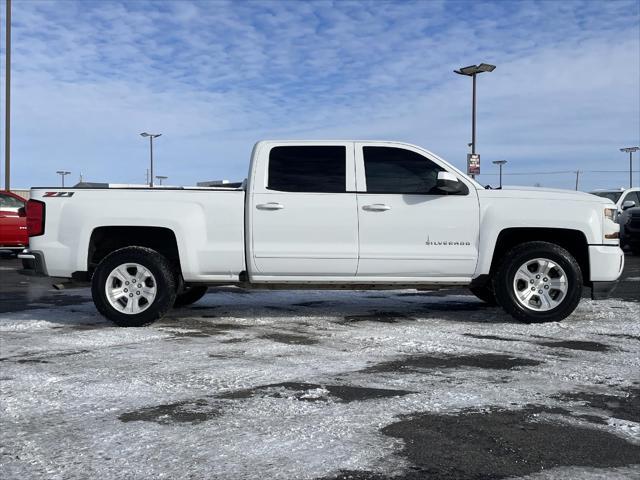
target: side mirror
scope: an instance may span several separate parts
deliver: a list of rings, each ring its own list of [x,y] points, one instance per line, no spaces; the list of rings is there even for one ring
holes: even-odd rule
[[[622,203],[622,210],[624,210],[635,207],[636,205],[635,201],[629,200],[627,200]]]
[[[20,207],[17,211],[19,217],[25,217],[27,216],[26,211],[26,207],[22,206],[24,207]]]
[[[465,194],[469,192],[465,184],[461,182],[455,175],[449,172],[445,171],[439,171],[437,177],[437,188],[442,192],[449,194]]]

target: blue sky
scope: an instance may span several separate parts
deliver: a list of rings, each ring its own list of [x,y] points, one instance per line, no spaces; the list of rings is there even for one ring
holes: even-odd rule
[[[463,169],[470,135],[471,80],[451,73],[455,68],[480,62],[497,64],[495,72],[478,77],[478,150],[482,157],[482,183],[497,183],[492,159],[509,160],[505,173],[549,172],[578,170],[628,170],[628,160],[617,148],[640,143],[640,1],[530,1],[314,2],[66,1],[13,0],[12,186],[57,185],[56,169],[71,170],[74,182],[82,171],[86,180],[142,184],[148,164],[148,143],[139,136],[142,131],[162,132],[155,149],[156,174],[168,175],[170,184],[193,184],[199,180],[245,178],[252,144],[263,138],[343,138],[400,140],[422,145]],[[505,177],[505,183],[573,188],[575,173],[544,175],[516,175]],[[626,186],[629,174],[586,172],[581,188]]]

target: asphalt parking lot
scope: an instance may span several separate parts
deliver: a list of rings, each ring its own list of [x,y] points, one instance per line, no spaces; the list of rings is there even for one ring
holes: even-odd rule
[[[177,478],[236,479],[363,479],[614,478],[640,478],[640,258],[627,256],[624,279],[612,299],[596,302],[584,298],[575,314],[559,324],[527,325],[516,323],[499,309],[486,306],[464,291],[306,291],[246,292],[232,287],[214,289],[193,307],[177,309],[159,323],[140,329],[117,329],[95,312],[88,289],[54,291],[44,280],[17,275],[17,260],[0,260],[0,478],[120,479]]]

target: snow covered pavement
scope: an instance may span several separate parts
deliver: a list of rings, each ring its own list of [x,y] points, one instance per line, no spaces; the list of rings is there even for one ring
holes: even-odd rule
[[[562,323],[524,325],[458,290],[453,296],[412,290],[355,292],[313,291],[246,292],[231,287],[213,290],[197,305],[175,311],[153,326],[136,329],[116,328],[96,314],[87,289],[59,293],[55,308],[46,303],[23,311],[0,313],[0,478],[114,479],[181,478],[235,479],[394,478],[500,478],[524,476],[531,478],[639,478],[640,466],[640,303],[613,299],[599,302],[583,300],[577,312]]]

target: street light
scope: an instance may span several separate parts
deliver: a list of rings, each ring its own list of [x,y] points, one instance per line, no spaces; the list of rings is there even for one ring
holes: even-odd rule
[[[497,67],[491,64],[481,63],[482,64],[463,67],[458,70],[454,70],[454,73],[461,75],[472,77],[472,130],[471,153],[473,156],[476,152],[476,78],[477,74],[485,72],[492,72]]]
[[[161,175],[154,177],[159,180],[159,185],[162,185],[163,180],[165,180],[169,177],[165,176],[162,176]]]
[[[139,134],[143,137],[148,137],[150,140],[150,181],[149,185],[152,189],[153,185],[153,177],[154,179],[153,170],[153,139],[158,137],[162,135],[163,134],[152,134],[145,132]]]
[[[63,189],[64,187],[64,177],[72,172],[67,171],[64,171],[60,170],[62,171],[56,171],[57,174],[61,176],[61,180],[62,184],[61,185]]]
[[[508,162],[505,160],[498,160],[491,162],[494,164],[499,165],[499,188],[502,189],[502,167]]]
[[[622,152],[629,153],[629,188],[632,188],[632,158],[633,152],[640,150],[640,147],[636,146],[634,147],[630,147],[620,148],[621,153]]]

